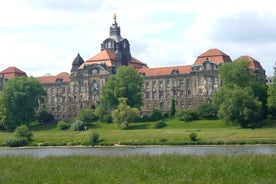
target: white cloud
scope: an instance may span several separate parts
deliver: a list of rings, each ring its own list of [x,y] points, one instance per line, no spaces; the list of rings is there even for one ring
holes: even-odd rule
[[[260,61],[269,75],[273,75],[273,67],[275,59],[274,53],[276,44],[275,27],[276,14],[270,0],[259,1],[255,0],[232,1],[210,0],[174,0],[170,1],[164,0],[140,1],[128,0],[117,1],[109,0],[98,1],[82,0],[50,0],[44,1],[28,0],[24,1],[18,0],[1,1],[0,12],[1,19],[0,24],[0,71],[9,66],[16,66],[25,71],[30,75],[38,76],[47,73],[56,74],[63,71],[70,71],[72,61],[79,51],[84,60],[100,52],[100,44],[109,34],[109,27],[112,22],[112,14],[116,12],[122,35],[130,41],[132,55],[151,66],[161,66],[191,64],[195,61],[196,57],[210,48],[217,48],[230,55],[233,60],[242,55],[249,55]]]

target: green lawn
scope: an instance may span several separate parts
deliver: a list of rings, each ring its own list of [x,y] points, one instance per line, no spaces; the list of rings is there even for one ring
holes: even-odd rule
[[[20,183],[24,184],[41,183],[90,183],[108,183],[112,184],[131,183],[151,184],[168,183],[181,183],[227,184],[236,184],[255,183],[274,184],[276,180],[275,169],[276,171],[276,155],[252,155],[232,156],[210,155],[201,156],[172,154],[170,155],[138,155],[116,156],[83,156],[53,157],[38,158],[26,157],[0,157],[0,183]]]
[[[243,129],[236,126],[228,126],[219,120],[201,120],[187,123],[187,122],[178,121],[177,119],[165,120],[167,126],[160,129],[154,129],[153,126],[154,122],[138,123],[130,123],[128,130],[119,130],[114,123],[108,124],[97,122],[92,125],[85,131],[75,132],[69,129],[64,131],[59,130],[55,125],[33,125],[29,128],[33,131],[33,138],[32,145],[74,145],[87,144],[89,137],[92,132],[98,132],[101,140],[100,145],[127,144],[254,144],[265,143],[267,144],[272,143],[276,144],[276,128],[267,128]],[[1,131],[0,134],[0,144],[4,145],[4,140],[13,138],[15,134],[8,132]],[[189,136],[191,132],[195,132],[199,141],[195,142],[190,141]]]

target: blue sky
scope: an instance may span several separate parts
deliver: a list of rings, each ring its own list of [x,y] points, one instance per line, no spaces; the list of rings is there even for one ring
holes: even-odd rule
[[[272,0],[245,0],[241,1],[215,0],[126,0],[117,1],[113,0],[40,0],[11,0],[0,2],[0,71],[10,66],[15,66],[24,71],[30,76],[41,76],[47,73],[56,74],[63,72],[70,72],[72,62],[78,53],[86,60],[100,51],[100,43],[109,36],[109,27],[113,21],[113,13],[117,13],[117,21],[121,28],[121,35],[130,41],[132,55],[143,62],[147,63],[149,67],[167,66],[193,64],[197,56],[212,48],[217,48],[229,55],[233,60],[243,55],[248,55],[260,61],[269,76],[273,75],[273,69],[276,59],[276,13]]]

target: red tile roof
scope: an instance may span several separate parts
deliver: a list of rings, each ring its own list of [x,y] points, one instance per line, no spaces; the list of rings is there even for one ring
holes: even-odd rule
[[[156,76],[167,75],[171,75],[173,70],[178,70],[179,74],[183,74],[190,73],[192,70],[192,66],[190,65],[186,65],[184,66],[171,66],[167,67],[151,68],[143,68],[136,70],[140,73],[144,73],[146,77],[147,76]]]
[[[211,62],[216,63],[221,63],[230,62],[232,61],[229,55],[226,54],[218,49],[217,49],[213,48],[215,49],[210,49],[197,57],[196,62],[195,60],[194,64],[197,65],[204,63],[206,60],[207,57]]]
[[[86,62],[82,64],[79,68],[80,69],[82,69],[84,65],[99,64],[104,63],[109,67],[114,65],[115,60],[116,56],[112,51],[108,50],[102,50],[102,51],[94,56],[93,56],[86,60]],[[133,57],[132,58],[130,62],[129,60],[129,65],[132,66],[134,66],[136,68],[140,68],[147,67],[146,64],[143,63],[137,59]]]
[[[244,60],[249,62],[249,69],[258,69],[256,68],[260,69],[264,69],[263,68],[260,63],[260,62],[250,56],[244,55],[245,56],[240,56],[240,57],[234,60],[234,62],[237,61],[244,61]]]
[[[4,76],[3,75],[7,78],[9,79],[13,78],[17,76],[22,76],[27,77],[26,73],[23,71],[15,67],[9,67],[4,70],[0,72],[0,76]]]
[[[70,82],[70,75],[66,72],[62,72],[55,76],[46,76],[36,77],[36,79],[38,79],[40,83],[45,84],[60,82]],[[63,81],[59,81],[60,78]]]

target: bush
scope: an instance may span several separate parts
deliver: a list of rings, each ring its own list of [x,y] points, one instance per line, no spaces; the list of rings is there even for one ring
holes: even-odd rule
[[[216,116],[217,112],[213,106],[212,104],[208,104],[207,103],[199,105],[198,109],[197,110],[198,115],[203,119],[214,119],[218,117]]]
[[[18,127],[17,127],[15,131],[15,136],[17,139],[26,138],[28,142],[29,141],[31,140],[33,135],[31,131],[29,129],[27,125],[22,125]]]
[[[197,134],[195,132],[191,132],[189,135],[190,140],[193,141],[197,141]]]
[[[94,111],[90,110],[92,109],[84,108],[86,109],[82,109],[78,112],[77,116],[77,120],[78,119],[82,121],[86,124],[90,123],[96,120],[97,118]]]
[[[57,127],[61,130],[66,130],[70,127],[69,126],[66,122],[62,121],[60,121],[57,123]]]
[[[81,120],[77,120],[71,124],[71,130],[76,131],[83,131],[85,128],[84,124]]]
[[[182,110],[178,112],[177,111],[176,116],[177,116],[179,120],[189,122],[195,120],[197,120],[199,117],[196,111],[192,110]]]
[[[99,118],[100,121],[106,123],[112,123],[112,116],[109,114],[105,114],[100,117]]]
[[[20,137],[22,138],[10,139],[5,141],[5,145],[11,147],[17,147],[24,146],[28,145],[28,140],[25,138]]]
[[[90,140],[89,141],[91,145],[95,145],[96,144],[99,142],[99,133],[95,132],[93,132],[90,136]]]
[[[160,128],[167,126],[166,125],[166,123],[162,121],[157,121],[159,122],[155,122],[153,127],[157,129]]]
[[[156,109],[154,109],[150,118],[152,122],[153,121],[156,121],[161,120],[162,116],[162,114],[160,110]]]
[[[43,110],[40,112],[39,113],[37,117],[37,120],[44,123],[45,122],[50,122],[54,120],[54,116],[50,113],[45,110]]]

